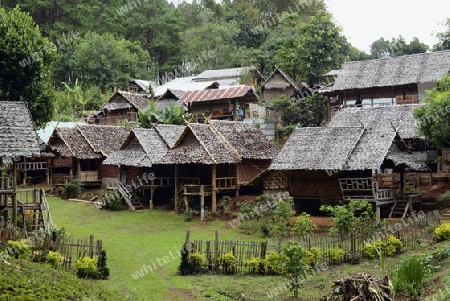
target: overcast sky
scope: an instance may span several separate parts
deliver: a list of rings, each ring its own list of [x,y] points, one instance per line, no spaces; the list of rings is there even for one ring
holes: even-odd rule
[[[450,0],[430,0],[426,1],[396,0],[325,0],[329,12],[333,14],[335,20],[343,29],[344,34],[352,45],[369,53],[370,44],[381,37],[388,39],[402,35],[408,43],[414,37],[418,37],[419,40],[431,46],[437,43],[436,37],[431,35],[439,32],[443,32],[444,28],[441,24],[446,18],[450,17]]]

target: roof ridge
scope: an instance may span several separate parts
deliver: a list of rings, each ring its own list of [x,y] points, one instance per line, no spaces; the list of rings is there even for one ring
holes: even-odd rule
[[[210,123],[210,120],[207,120],[207,124],[213,128],[215,132],[217,132],[219,135],[230,148],[231,146],[232,151],[235,152],[235,153],[239,159],[240,160],[242,160],[242,158],[238,152],[231,144],[214,125]]]
[[[361,131],[357,141],[349,152],[346,157],[348,157],[347,158],[343,164],[340,168],[341,171],[345,166],[347,166],[349,162],[349,160],[350,158],[356,148],[361,141],[362,136],[366,133],[367,129],[366,126],[364,126]]]
[[[56,127],[55,129],[59,136],[59,137],[64,143],[71,153],[72,153],[73,157],[77,157],[76,156],[74,152],[67,142],[60,133],[59,130],[61,128]],[[73,129],[71,128],[66,128],[69,129]]]
[[[192,128],[189,123],[186,126],[190,129],[193,134],[199,142],[202,147],[207,153],[216,165],[218,163],[209,151],[201,140]],[[174,146],[175,148],[175,145]]]
[[[155,164],[157,162],[153,162],[151,157],[149,153],[148,153],[146,149],[143,145],[143,144],[139,138],[137,134],[136,136],[134,129],[133,128],[133,132],[135,137],[138,141],[140,146],[149,160],[152,164]],[[156,133],[161,137],[164,142],[165,143],[167,144],[165,140],[163,139],[161,135],[158,134],[160,133],[156,131],[156,129],[154,129],[154,127],[150,128],[137,128],[135,129],[144,130],[155,130]],[[141,160],[141,161],[142,162],[144,159]],[[168,147],[169,149],[171,148],[169,147]],[[131,140],[130,141],[131,143]]]
[[[103,157],[104,156],[107,157],[106,154],[103,153],[103,151],[97,151],[91,143],[89,139],[87,137],[79,127],[81,125],[76,124],[75,128],[80,132],[81,136],[85,139],[88,144],[92,149],[95,153],[101,153]]]

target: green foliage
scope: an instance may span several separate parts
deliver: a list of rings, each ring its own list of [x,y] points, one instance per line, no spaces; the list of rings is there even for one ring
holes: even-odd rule
[[[447,223],[443,223],[437,227],[434,231],[434,239],[438,242],[450,240],[450,223],[446,222]]]
[[[342,262],[344,254],[345,254],[344,250],[338,247],[339,248],[332,248],[328,249],[328,252],[331,258],[332,263],[334,264],[338,264]]]
[[[232,213],[231,212],[231,197],[227,196],[223,196],[220,200],[218,205],[222,208],[223,212],[223,213],[228,214]]]
[[[280,199],[274,203],[274,207],[270,219],[268,220],[271,230],[271,234],[272,236],[280,238],[288,236],[290,233],[292,225],[291,219],[295,215],[295,211],[293,209],[294,201],[292,197],[290,197],[286,200],[282,200]]]
[[[65,197],[66,199],[78,197],[81,192],[81,182],[77,179],[72,179],[69,183],[64,186],[65,192]]]
[[[418,123],[419,133],[432,143],[439,148],[445,148],[450,146],[450,126],[447,121],[450,119],[450,75],[444,75],[439,81],[438,79],[437,87],[427,92],[426,97],[421,101],[427,105],[414,108],[413,114]]]
[[[96,277],[94,278],[101,279],[108,279],[110,274],[110,270],[108,266],[107,265],[107,253],[105,250],[101,250],[101,255],[98,260],[97,265],[97,270]]]
[[[313,232],[317,229],[317,225],[310,219],[310,215],[305,212],[302,212],[297,218],[296,222],[293,227],[292,230],[292,235],[295,236],[301,237],[309,234]]]
[[[146,128],[150,128],[159,123],[170,124],[175,124],[180,125],[184,124],[185,119],[188,123],[192,118],[192,114],[186,113],[182,107],[172,104],[168,106],[163,109],[157,109],[155,101],[150,101],[148,106],[146,110],[139,110],[138,114],[139,116],[140,126]]]
[[[107,91],[119,88],[125,88],[133,78],[148,78],[149,74],[147,68],[150,57],[148,52],[142,49],[139,42],[131,42],[122,38],[118,39],[109,33],[101,34],[94,32],[87,32],[74,47],[74,51],[70,61],[70,67],[75,76],[83,79],[83,83],[88,87],[97,86],[103,91]]]
[[[313,267],[317,265],[318,262],[322,259],[323,255],[319,248],[315,247],[313,247],[306,251],[306,257],[307,255],[306,261],[309,265],[313,266]]]
[[[427,52],[429,47],[424,43],[420,42],[417,37],[413,38],[410,43],[406,42],[405,38],[400,35],[398,38],[394,38],[390,41],[383,38],[378,39],[371,44],[371,55],[373,59],[406,55],[408,55]]]
[[[423,258],[417,256],[413,256],[408,258],[403,259],[396,267],[389,271],[390,277],[392,282],[393,288],[395,292],[400,292],[405,293],[412,297],[416,301],[419,295],[420,297],[422,285],[424,281],[425,277],[425,264]]]
[[[288,280],[290,284],[290,289],[294,294],[295,297],[298,297],[298,291],[301,286],[301,278],[309,269],[307,261],[307,257],[306,253],[299,243],[295,242],[289,241],[282,247],[280,259],[280,267],[281,271],[285,276]]]
[[[438,198],[438,202],[445,203],[445,202],[449,202],[450,200],[450,190],[448,191],[447,191],[442,195]]]
[[[433,51],[437,51],[448,50],[450,49],[450,18],[447,18],[445,22],[444,23],[445,28],[446,28],[445,32],[441,32],[436,34],[437,37],[439,41],[436,45],[433,46]]]
[[[315,127],[320,126],[323,121],[326,117],[327,112],[326,103],[326,98],[319,94],[314,94],[308,97],[296,99],[283,95],[276,99],[273,104],[270,105],[273,109],[281,113],[281,121],[283,126],[290,126],[294,125],[302,127]]]
[[[110,190],[106,190],[102,192],[101,198],[104,205],[104,208],[108,210],[115,211],[120,210],[122,207],[123,200],[122,199],[117,193],[118,192]]]
[[[269,254],[268,254],[265,259],[265,264],[267,273],[271,275],[278,274],[281,272],[280,265],[280,254],[277,253],[277,252],[273,252]]]
[[[189,262],[192,269],[192,272],[195,273],[201,272],[204,268],[205,267],[206,259],[205,255],[202,254],[198,252],[193,252],[195,253],[191,253],[189,257]]]
[[[403,244],[400,239],[392,235],[391,234],[388,238],[385,251],[387,255],[392,256],[392,255],[400,253],[403,249]]]
[[[331,227],[329,231],[335,232],[339,232],[342,236],[355,228],[355,227],[360,226],[369,221],[373,221],[374,217],[374,213],[371,204],[365,200],[354,200],[344,205],[333,206],[327,205],[322,205],[320,208],[321,211],[328,212],[330,213],[332,218],[336,225],[335,227]]]
[[[54,96],[50,80],[50,66],[55,56],[56,48],[54,44],[47,38],[42,36],[38,26],[34,22],[32,18],[28,13],[22,12],[18,6],[15,8],[7,11],[2,6],[0,9],[0,39],[1,43],[0,48],[0,99],[7,101],[26,101],[31,112],[32,117],[37,127],[43,126],[52,119]]]
[[[8,248],[9,252],[14,258],[18,259],[22,259],[27,261],[31,259],[32,255],[32,246],[29,242],[28,240],[22,239],[18,241],[9,240],[8,243]]]
[[[266,262],[265,260],[260,258],[261,257],[255,257],[244,261],[244,266],[247,270],[248,273],[253,274],[257,274],[262,275],[265,273],[266,269]]]
[[[390,235],[386,241],[379,239],[375,241],[376,242],[371,244],[367,244],[363,247],[365,258],[373,259],[379,256],[381,261],[384,254],[391,256],[400,253],[403,249],[403,245],[402,241],[393,235]]]
[[[97,263],[98,259],[97,257],[91,258],[88,256],[83,256],[85,257],[78,258],[75,264],[75,268],[74,270],[76,274],[79,278],[96,278],[97,272]]]
[[[46,256],[46,261],[54,268],[58,268],[61,266],[63,257],[62,256],[60,253],[61,252],[57,252],[49,251],[49,252]]]
[[[190,262],[190,249],[188,249],[186,243],[183,243],[180,248],[181,260],[178,270],[180,275],[187,275],[192,274],[192,265]]]
[[[225,254],[223,254],[219,256],[219,264],[223,272],[227,274],[231,274],[235,272],[236,263],[236,259],[235,255],[231,252]]]

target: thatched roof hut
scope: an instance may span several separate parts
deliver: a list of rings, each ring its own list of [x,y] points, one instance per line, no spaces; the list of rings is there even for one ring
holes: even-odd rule
[[[141,94],[132,93],[124,91],[119,90],[114,93],[101,109],[101,111],[113,111],[115,110],[132,108],[139,109],[146,109],[150,100],[150,99],[145,97]]]
[[[261,87],[261,92],[264,100],[268,102],[272,102],[282,95],[285,95],[289,97],[297,91],[301,90],[301,87],[296,83],[294,79],[285,72],[277,67],[276,66],[274,70],[269,77],[264,83]]]
[[[35,128],[32,119],[31,115],[25,102],[15,101],[0,101],[0,159],[13,158],[22,156],[25,157],[40,156],[40,149]]]
[[[362,61],[353,61],[345,62],[339,71],[334,85],[333,90],[338,91],[357,89],[363,89],[377,87],[389,87],[406,85],[416,83],[420,83],[435,82],[445,74],[448,74],[450,70],[450,51],[433,52],[409,55]]]
[[[94,150],[81,133],[78,128],[55,128],[50,138],[48,143],[52,150],[57,152],[61,157],[72,157],[80,159],[93,159],[102,158],[101,154],[94,151]]]
[[[184,128],[184,126],[169,125],[157,125],[156,127],[148,129],[146,128],[134,128],[129,134],[118,150],[111,154],[103,163],[107,165],[136,166],[134,167],[150,167],[161,159],[174,144],[180,135]]]
[[[380,169],[386,159],[391,158],[395,166],[401,164],[407,167],[411,170],[420,171],[427,171],[428,167],[422,162],[407,152],[406,146],[402,143],[399,134],[392,129],[388,130],[371,129],[360,127],[329,127],[325,128],[301,128],[295,129],[282,149],[269,168],[271,170],[320,170],[324,171],[333,170],[345,170],[350,171]],[[392,145],[397,145],[397,148],[392,148]],[[390,150],[395,151],[391,155]],[[399,155],[400,151],[404,154]]]
[[[121,126],[101,125],[78,125],[77,127],[81,134],[86,140],[93,150],[97,153],[99,153],[106,157],[107,157],[113,152],[119,149],[122,143],[128,135],[129,131],[125,127]]]
[[[344,108],[336,112],[329,123],[327,127],[355,127],[363,125],[368,129],[381,130],[381,131],[392,130],[393,125],[403,139],[410,139],[419,137],[416,120],[413,116],[413,109],[418,105],[406,105],[404,106],[370,107],[352,107]]]

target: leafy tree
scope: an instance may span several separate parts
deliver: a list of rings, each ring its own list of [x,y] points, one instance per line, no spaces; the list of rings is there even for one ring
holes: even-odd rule
[[[292,228],[292,232],[293,236],[296,236],[301,237],[307,235],[311,233],[316,229],[317,229],[317,225],[311,220],[310,215],[305,212],[304,212],[298,216],[296,222]]]
[[[347,55],[348,43],[346,39],[342,34],[342,29],[335,25],[330,14],[325,11],[321,11],[317,15],[311,16],[306,23],[302,23],[300,18],[297,13],[289,15],[283,20],[284,25],[288,24],[292,29],[292,34],[289,38],[285,39],[283,45],[276,55],[279,63],[279,67],[295,77],[296,80],[301,80],[306,82],[311,86],[319,82],[325,73],[340,66],[343,62]]]
[[[450,75],[446,75],[437,82],[437,87],[428,92],[426,97],[423,99],[423,103],[428,105],[415,108],[413,112],[414,116],[418,121],[418,127],[420,134],[433,143],[437,147],[442,149],[442,148],[450,147]]]
[[[138,42],[133,43],[124,39],[117,40],[110,34],[100,35],[96,33],[87,33],[81,41],[75,45],[73,56],[70,62],[70,66],[76,78],[82,78],[84,84],[88,86],[97,86],[103,91],[125,87],[132,78],[146,78],[150,75],[147,69],[147,64],[150,60],[148,53],[141,48]]]
[[[362,226],[365,222],[370,221],[374,219],[374,213],[371,205],[368,201],[364,200],[353,200],[348,203],[343,205],[332,206],[322,205],[319,210],[326,212],[329,212],[336,226],[330,228],[330,232],[339,232],[342,238],[346,232],[347,234],[358,226]]]
[[[311,127],[320,126],[320,125],[326,116],[326,101],[325,97],[319,94],[310,95],[312,96],[297,99],[288,97],[284,95],[281,96],[271,105],[274,110],[280,112],[283,126],[296,125],[303,127]]]
[[[290,232],[292,225],[291,220],[295,213],[293,209],[294,202],[292,196],[285,201],[280,199],[274,204],[272,213],[270,218],[268,222],[271,234],[276,237],[281,238],[288,236]]]
[[[446,27],[446,31],[441,33],[437,33],[437,35],[436,35],[439,40],[439,41],[435,46],[434,44],[433,49],[434,51],[449,50],[450,48],[450,18],[448,18],[444,23],[444,24]]]
[[[52,118],[54,96],[50,82],[50,65],[56,52],[55,45],[46,38],[41,35],[38,27],[29,15],[17,7],[6,13],[5,8],[0,8],[0,100],[15,101],[22,100],[27,102],[35,124],[38,128],[46,124]]]
[[[290,286],[290,290],[294,293],[294,297],[298,297],[298,292],[301,286],[301,281],[305,276],[309,268],[307,261],[307,256],[305,251],[302,247],[298,242],[293,242],[289,241],[282,247],[280,259],[279,263],[282,273],[288,278]]]
[[[404,38],[400,35],[398,38],[394,38],[390,41],[386,39],[382,38],[375,41],[371,44],[371,55],[373,59],[379,58],[392,57],[406,55],[421,53],[425,53],[429,48],[425,43],[420,42],[418,38],[414,37],[410,43],[407,43]]]

